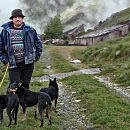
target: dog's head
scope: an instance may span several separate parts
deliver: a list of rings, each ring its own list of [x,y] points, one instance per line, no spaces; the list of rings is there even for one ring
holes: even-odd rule
[[[49,86],[53,86],[57,89],[58,89],[58,85],[55,77],[54,80],[49,79],[50,81]]]
[[[18,88],[22,86],[22,82],[15,82],[11,84],[10,83],[9,90],[7,91],[11,92],[16,93],[16,92],[18,89]]]

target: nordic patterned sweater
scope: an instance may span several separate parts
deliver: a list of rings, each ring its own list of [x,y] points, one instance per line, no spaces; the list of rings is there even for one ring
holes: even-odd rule
[[[10,30],[11,34],[11,44],[13,49],[16,62],[17,63],[25,61],[24,60],[24,51],[23,36],[23,29],[21,28],[16,28],[12,27]]]

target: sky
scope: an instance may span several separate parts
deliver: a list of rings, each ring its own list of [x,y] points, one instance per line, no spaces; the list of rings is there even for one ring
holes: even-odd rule
[[[11,15],[11,11],[14,9],[19,7],[19,0],[0,0],[0,10],[1,14],[3,14],[2,18],[1,19],[0,21],[3,20],[1,21],[6,21],[10,19],[9,18]],[[0,22],[1,24],[3,22]]]
[[[19,0],[0,0],[0,14],[2,14],[0,20],[0,26],[2,25],[3,24],[6,22],[8,22],[11,15],[11,11],[16,8],[19,8]],[[0,31],[1,31],[2,28],[0,27]]]

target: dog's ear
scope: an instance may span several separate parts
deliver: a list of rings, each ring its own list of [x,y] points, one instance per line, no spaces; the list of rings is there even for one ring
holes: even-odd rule
[[[19,82],[18,85],[20,88],[22,86],[22,82]]]
[[[54,78],[54,82],[56,83],[56,78]]]

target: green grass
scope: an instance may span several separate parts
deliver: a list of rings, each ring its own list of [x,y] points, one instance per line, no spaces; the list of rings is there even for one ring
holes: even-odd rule
[[[44,72],[43,73],[43,69],[45,69],[46,68],[43,61],[42,57],[41,56],[40,60],[34,63],[34,70],[32,76],[35,77],[39,77],[47,74]]]
[[[115,39],[113,39],[101,42],[91,46],[89,46],[84,50],[79,51],[75,51],[75,53],[80,60],[85,63],[90,67],[100,67],[102,68],[102,72],[99,74],[107,75],[113,78],[115,82],[120,83],[120,85],[124,85],[126,86],[130,85],[129,77],[130,75],[130,70],[129,72],[130,66],[130,46],[129,42],[130,40],[130,36],[128,35],[129,36],[122,37]],[[118,52],[118,56],[117,54]]]
[[[76,76],[73,76],[65,78],[62,81],[68,86],[73,86],[70,88],[74,89],[71,91],[76,91],[75,97],[78,99],[81,99],[82,101],[80,105],[87,110],[86,111],[84,114],[86,114],[86,117],[89,117],[90,121],[94,123],[93,128],[101,130],[129,130],[130,126],[129,121],[130,123],[130,118],[129,109],[130,103],[127,103],[124,101],[122,99],[119,95],[115,94],[114,91],[110,90],[111,89],[106,88],[106,86],[99,82],[95,79],[88,75],[80,75]],[[87,118],[86,120],[86,125],[87,123]]]
[[[62,55],[63,52],[59,49],[62,47],[53,47],[55,48],[52,47],[50,51],[50,54],[52,58],[51,57],[52,63],[52,68],[53,68],[55,72],[59,73],[66,72],[70,72],[76,70],[78,70],[74,67],[68,62],[67,61]]]
[[[34,64],[34,70],[32,76],[35,77],[39,77],[47,74],[44,72],[43,73],[43,69],[47,68],[46,67],[43,60],[43,56],[41,55],[40,59],[36,62]],[[44,45],[43,47],[43,51],[45,47],[46,48]]]

